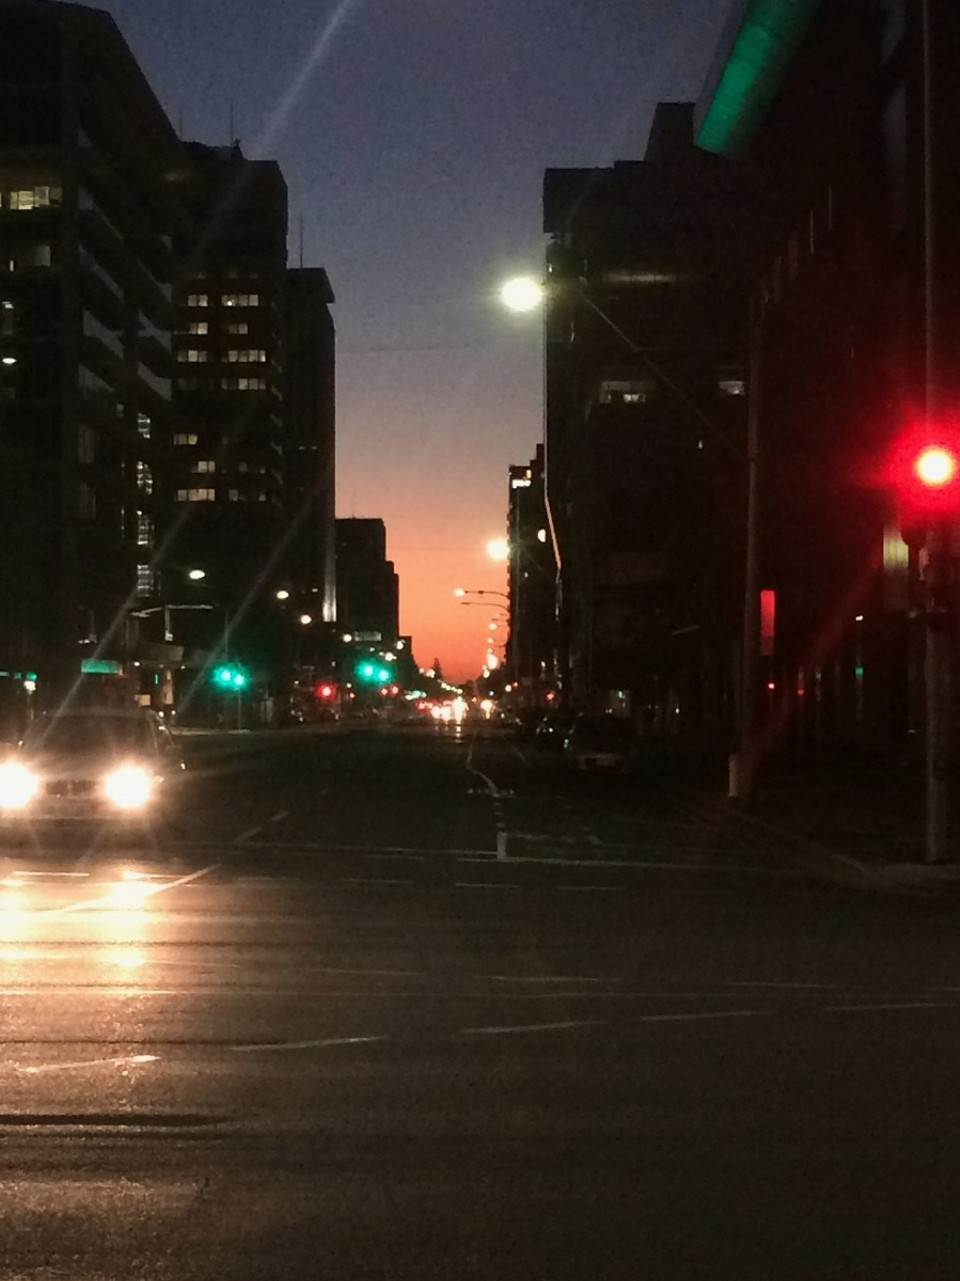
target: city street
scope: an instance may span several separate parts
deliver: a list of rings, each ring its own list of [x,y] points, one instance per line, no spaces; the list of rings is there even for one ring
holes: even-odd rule
[[[645,771],[637,778],[568,777],[558,761],[494,730],[331,726],[319,729],[184,738],[191,786],[182,825],[151,849],[70,842],[4,851],[0,907],[2,1102],[0,1109],[0,1277],[139,1278],[870,1278],[942,1278],[956,1275],[955,1190],[960,1169],[958,902],[948,897],[857,893],[814,874],[766,836],[729,823],[720,797]]]

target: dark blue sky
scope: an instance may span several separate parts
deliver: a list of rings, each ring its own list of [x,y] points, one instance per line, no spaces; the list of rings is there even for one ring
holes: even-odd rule
[[[493,295],[504,274],[540,270],[540,190],[547,166],[594,166],[642,156],[654,103],[696,97],[731,5],[729,0],[320,0],[100,0],[118,24],[166,111],[186,137],[214,144],[229,141],[231,120],[247,156],[279,160],[290,188],[290,262],[297,263],[302,216],[305,266],[324,265],[338,298],[338,515],[382,516],[387,523],[388,549],[401,574],[401,623],[413,635],[421,664],[439,655],[450,675],[475,675],[484,651],[484,610],[458,608],[450,592],[455,585],[498,587],[502,574],[485,559],[483,544],[505,527],[506,467],[530,458],[541,432],[541,358],[539,322],[503,315]]]

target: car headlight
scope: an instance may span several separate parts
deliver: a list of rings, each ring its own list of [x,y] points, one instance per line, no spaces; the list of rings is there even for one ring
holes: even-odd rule
[[[0,765],[0,808],[12,810],[24,809],[35,796],[39,788],[39,782],[35,775],[21,763],[8,761]]]
[[[107,775],[104,781],[104,790],[106,795],[119,809],[134,809],[143,807],[150,799],[153,788],[153,780],[149,772],[140,766],[127,765],[119,768]]]

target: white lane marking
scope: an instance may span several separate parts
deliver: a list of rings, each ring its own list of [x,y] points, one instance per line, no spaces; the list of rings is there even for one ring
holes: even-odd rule
[[[454,888],[476,889],[521,889],[522,885],[518,883],[494,882],[496,883],[480,882],[454,882]]]
[[[472,976],[476,978],[501,982],[534,983],[565,983],[570,982],[599,983],[603,980],[594,977],[582,976],[547,975],[521,976],[496,974],[492,975],[481,975]]]
[[[464,1028],[459,1030],[459,1035],[493,1035],[558,1030],[580,1027],[600,1026],[602,1021],[596,1020],[573,1020],[568,1021],[527,1025],[491,1026]]]
[[[531,768],[531,762],[526,756],[516,745],[511,743],[511,749],[516,756],[521,760],[525,767]]]
[[[274,814],[268,821],[268,823],[276,823],[281,821],[290,816],[291,812],[290,810],[281,810]]]
[[[92,874],[87,871],[65,871],[22,869],[17,869],[11,874],[17,877],[78,878],[87,878]]]
[[[822,1007],[825,1012],[856,1012],[889,1011],[946,1008],[958,1008],[957,1002],[928,1001],[920,1001],[916,1002],[892,1002],[872,1004],[853,1004]]]
[[[503,807],[501,792],[490,778],[472,764],[474,748],[474,741],[471,742],[466,761],[466,768],[483,780],[493,801],[494,815],[496,830],[496,839],[495,854],[497,861],[507,861],[507,839],[508,835]]]
[[[233,839],[233,843],[236,844],[244,843],[254,836],[262,834],[265,827],[261,824],[248,829]]]
[[[776,1013],[771,1010],[737,1010],[732,1011],[669,1013],[637,1016],[637,1021],[644,1022],[691,1021],[736,1018],[759,1017]]]
[[[338,1046],[372,1043],[385,1041],[387,1037],[378,1035],[320,1039],[280,1043],[258,1043],[229,1046],[232,1051],[240,1053],[269,1052],[277,1052],[324,1048]]]
[[[64,1063],[51,1063],[33,1066],[21,1067],[14,1067],[17,1072],[27,1075],[73,1070],[79,1070],[108,1065],[118,1065],[145,1064],[159,1061],[160,1056],[151,1054],[138,1054],[94,1059]]]
[[[415,883],[412,879],[382,878],[370,877],[365,878],[361,877],[338,877],[340,883],[364,885],[411,885]]]
[[[489,861],[493,856],[493,851],[465,848],[380,846],[341,844],[327,844],[319,842],[283,842],[270,840],[256,843],[257,846],[277,850],[300,852],[306,854],[327,854],[346,853],[381,858],[394,857],[422,861],[422,856],[443,856],[465,858],[473,856],[482,861]],[[192,843],[189,848],[200,850],[229,848],[229,842],[212,842],[207,844]]]
[[[631,868],[643,871],[671,871],[745,873],[763,876],[796,878],[804,874],[800,871],[789,869],[775,869],[745,865],[734,865],[710,863],[679,863],[651,861],[603,859],[599,858],[580,859],[557,856],[529,856],[512,854],[509,860],[511,864],[521,864],[600,868]],[[456,854],[459,862],[487,862],[491,856]]]
[[[840,989],[845,985],[833,983],[801,982],[749,981],[733,981],[727,980],[725,986],[747,988],[758,988],[795,990],[835,990]]]
[[[99,898],[81,901],[58,908],[37,910],[33,916],[48,918],[106,907],[111,910],[121,911],[125,910],[108,894]],[[152,884],[147,887],[143,896],[143,904],[160,894],[191,883],[215,870],[219,864],[213,863],[206,867],[180,877],[172,881],[159,884]]]

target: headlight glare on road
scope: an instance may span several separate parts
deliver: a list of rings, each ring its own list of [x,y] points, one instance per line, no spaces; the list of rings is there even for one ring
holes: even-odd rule
[[[128,810],[142,808],[150,799],[153,783],[150,775],[143,767],[127,765],[115,770],[104,779],[104,790],[107,796],[118,808]]]
[[[10,810],[19,810],[25,808],[35,796],[39,787],[38,779],[24,766],[18,762],[8,761],[0,766],[0,808]]]

